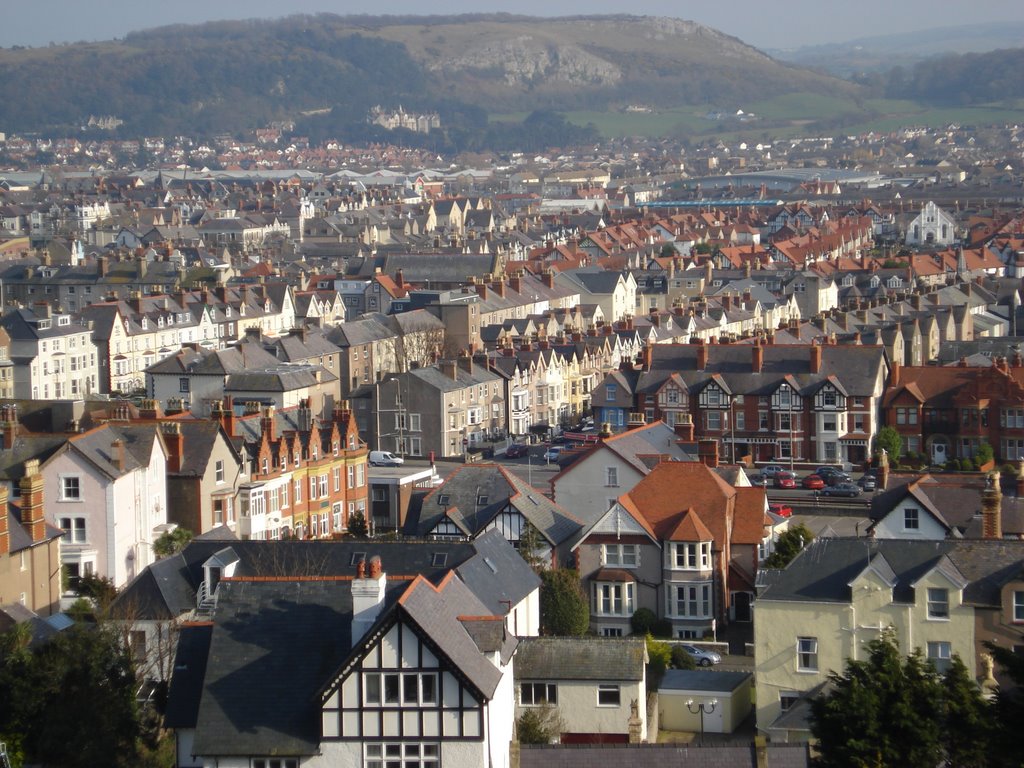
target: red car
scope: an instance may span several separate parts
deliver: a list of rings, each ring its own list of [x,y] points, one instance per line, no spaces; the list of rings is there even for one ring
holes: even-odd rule
[[[769,504],[769,511],[775,514],[785,518],[791,517],[793,513],[793,508],[789,505],[778,503]]]
[[[826,484],[822,478],[814,473],[805,477],[801,482],[803,488],[811,490],[820,490],[824,488]]]
[[[773,486],[778,489],[794,489],[797,487],[796,476],[791,472],[785,471],[776,474],[773,479]]]
[[[505,454],[506,458],[519,458],[527,455],[529,448],[526,444],[513,443],[507,447]]]

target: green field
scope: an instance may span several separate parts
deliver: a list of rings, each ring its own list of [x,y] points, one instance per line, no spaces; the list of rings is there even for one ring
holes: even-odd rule
[[[570,122],[580,125],[593,123],[604,137],[638,136],[649,137],[712,137],[730,140],[760,141],[826,132],[856,134],[870,132],[889,132],[903,127],[919,125],[939,127],[952,123],[963,125],[995,125],[1024,122],[1024,103],[950,108],[930,108],[912,101],[881,99],[852,100],[805,93],[796,93],[739,106],[746,112],[756,114],[759,119],[745,124],[733,119],[713,121],[703,117],[709,110],[704,107],[677,107],[646,113],[571,111],[564,114]],[[528,113],[509,113],[490,116],[492,121],[522,121]]]

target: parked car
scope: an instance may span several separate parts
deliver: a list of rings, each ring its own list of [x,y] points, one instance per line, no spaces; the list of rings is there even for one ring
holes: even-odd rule
[[[801,484],[803,488],[811,490],[822,490],[825,486],[825,482],[821,477],[815,474],[811,474],[802,479]]]
[[[851,482],[842,482],[828,486],[816,493],[823,496],[855,497],[861,495],[861,488],[857,485]]]
[[[780,489],[795,489],[797,486],[796,477],[794,473],[787,471],[783,471],[774,475],[773,480],[773,487]]]
[[[690,645],[683,644],[680,647],[690,655],[698,665],[706,667],[721,663],[721,655],[715,651],[703,649]]]
[[[387,451],[370,451],[368,461],[371,466],[400,466],[404,464],[404,458],[391,453]]]
[[[769,506],[769,512],[785,518],[791,517],[793,513],[793,509],[790,505],[779,503],[771,503]]]
[[[559,459],[562,449],[558,446],[550,446],[543,455],[543,459],[547,462],[555,462]]]
[[[874,492],[877,488],[877,478],[873,475],[865,474],[857,483],[864,492]]]
[[[767,487],[770,483],[770,478],[762,474],[755,474],[748,477],[753,486],[763,487]]]
[[[764,477],[771,478],[781,472],[788,471],[786,468],[780,465],[769,465],[762,468],[761,473]]]
[[[526,456],[529,450],[527,445],[518,443],[513,443],[506,448],[505,455],[508,458],[518,458]]]

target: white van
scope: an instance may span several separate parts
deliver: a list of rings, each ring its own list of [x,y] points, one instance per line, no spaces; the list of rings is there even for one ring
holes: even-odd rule
[[[368,461],[371,466],[399,466],[404,464],[404,459],[389,452],[376,450],[377,451],[370,451]]]

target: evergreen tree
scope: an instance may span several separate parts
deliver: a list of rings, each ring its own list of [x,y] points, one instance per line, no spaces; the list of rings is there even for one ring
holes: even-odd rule
[[[544,635],[581,636],[587,632],[589,625],[589,604],[576,571],[571,569],[552,569],[539,573],[542,580],[540,596],[541,630]]]
[[[360,510],[356,510],[349,516],[348,523],[348,530],[351,535],[360,538],[366,538],[368,534],[367,523],[365,515]]]
[[[803,524],[797,524],[791,526],[778,537],[772,553],[763,563],[764,567],[771,568],[785,568],[813,538],[811,531]]]
[[[980,696],[978,687],[958,655],[954,655],[950,666],[943,676],[944,723],[943,740],[947,763],[950,768],[975,768],[988,765],[988,751],[994,735],[993,722],[993,707]]]

